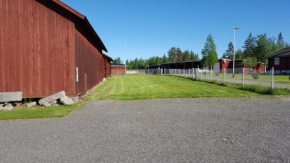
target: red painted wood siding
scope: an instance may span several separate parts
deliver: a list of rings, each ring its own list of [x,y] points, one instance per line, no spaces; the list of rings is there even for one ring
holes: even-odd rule
[[[125,66],[111,66],[111,74],[114,75],[125,75],[126,74],[126,70]]]
[[[107,59],[106,62],[106,78],[111,77],[111,65],[110,60]]]
[[[25,98],[44,97],[65,89],[67,95],[71,96],[76,95],[75,76],[74,34],[74,24],[70,21],[34,0],[1,0],[0,3],[0,73],[0,92],[5,92],[22,91]]]
[[[76,64],[77,68],[78,66],[79,74],[79,80],[77,83],[77,93],[80,94],[84,93],[103,81],[105,69],[103,61],[103,56],[100,51],[91,44],[82,33],[77,30],[75,30],[75,34]]]
[[[280,58],[280,65],[275,65],[275,58],[269,58],[268,61],[268,65],[270,69],[271,69],[273,66],[275,70],[290,70],[290,57],[282,57],[284,58]]]

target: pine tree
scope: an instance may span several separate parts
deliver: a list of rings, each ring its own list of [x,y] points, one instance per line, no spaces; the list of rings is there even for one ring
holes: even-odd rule
[[[183,53],[183,61],[187,61],[191,60],[190,54],[189,50],[185,50]]]
[[[168,62],[168,57],[164,54],[162,58],[162,62],[164,63]]]
[[[244,59],[244,54],[242,50],[240,49],[238,49],[235,54],[235,59]]]
[[[183,60],[183,53],[180,48],[177,48],[176,53],[177,51],[177,62],[182,62]]]
[[[258,62],[261,62],[267,64],[267,60],[266,56],[270,55],[272,51],[271,46],[270,42],[269,44],[269,39],[267,37],[266,32],[265,34],[259,35],[256,37],[258,38],[257,41],[257,45],[255,49],[255,56],[253,57],[256,57]]]
[[[190,60],[195,61],[199,60],[199,56],[197,52],[196,54],[192,51],[190,51]]]
[[[121,64],[122,61],[121,60],[119,56],[118,58],[116,58],[112,61],[116,64]]]
[[[204,48],[202,51],[202,55],[203,57],[202,62],[207,66],[213,67],[217,62],[218,60],[218,56],[216,50],[216,46],[213,39],[212,35],[210,34],[207,38]]]
[[[226,53],[223,53],[222,59],[226,59],[227,57],[226,58]]]
[[[228,45],[228,49],[226,50],[225,55],[227,59],[232,59],[233,58],[234,50],[234,46],[232,42],[231,41]]]
[[[247,39],[244,44],[243,49],[244,47],[244,51],[245,57],[255,57],[255,53],[256,43],[255,45],[256,41],[256,38],[252,36],[252,33],[250,33]]]
[[[277,50],[281,50],[281,49],[285,48],[286,45],[285,44],[284,39],[281,32],[280,32],[278,36],[277,45]]]
[[[169,62],[176,62],[177,60],[177,51],[176,47],[172,47],[168,52],[168,58]]]

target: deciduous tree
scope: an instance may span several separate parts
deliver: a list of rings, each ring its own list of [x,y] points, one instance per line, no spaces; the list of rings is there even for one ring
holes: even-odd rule
[[[216,46],[213,39],[212,35],[211,34],[207,37],[205,45],[202,51],[202,53],[201,51],[203,57],[202,62],[207,66],[213,67],[217,62],[218,60],[218,56],[216,50]]]

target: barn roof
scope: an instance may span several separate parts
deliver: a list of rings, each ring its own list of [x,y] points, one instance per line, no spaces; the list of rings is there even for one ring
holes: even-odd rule
[[[103,50],[107,52],[108,52],[108,51],[104,44],[92,26],[86,17],[86,16],[83,15],[69,6],[59,0],[50,0],[52,1],[66,10],[70,12],[81,19],[87,28],[93,33],[95,37],[99,42],[100,43]]]
[[[113,59],[109,56],[103,53],[102,54],[111,61],[113,61]]]
[[[290,48],[285,48],[271,55],[267,56],[267,58],[275,58],[286,57],[290,57]]]
[[[111,66],[120,67],[122,67],[126,65],[124,64],[118,64],[115,63],[111,64]]]

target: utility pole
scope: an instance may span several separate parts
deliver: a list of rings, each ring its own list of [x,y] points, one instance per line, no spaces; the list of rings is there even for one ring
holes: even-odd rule
[[[235,72],[235,49],[236,35],[236,31],[242,29],[240,28],[234,28],[234,48],[233,61],[233,75]]]

